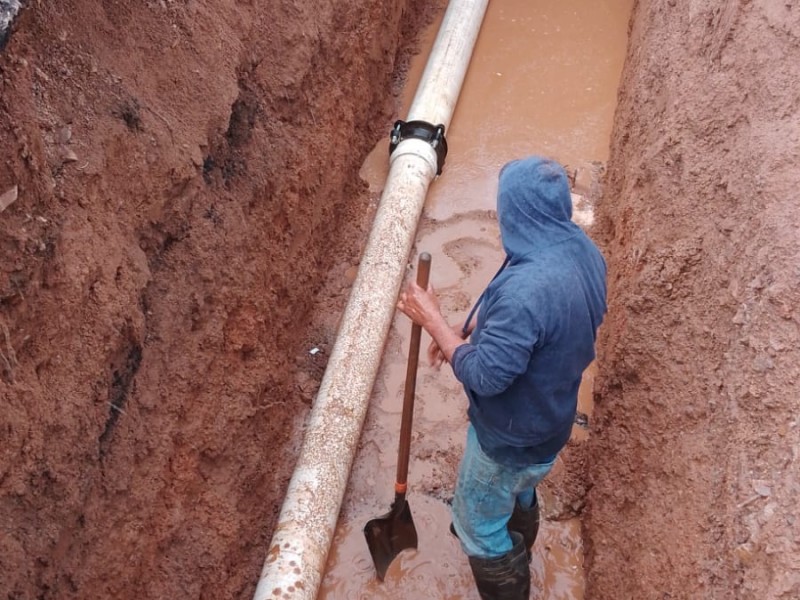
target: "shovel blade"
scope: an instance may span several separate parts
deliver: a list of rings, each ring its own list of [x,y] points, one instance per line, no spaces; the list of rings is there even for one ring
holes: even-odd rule
[[[408,502],[404,499],[400,502],[395,502],[389,513],[369,521],[364,528],[364,532],[369,550],[375,566],[378,578],[383,581],[388,568],[394,559],[404,550],[417,548],[418,541],[417,534]]]

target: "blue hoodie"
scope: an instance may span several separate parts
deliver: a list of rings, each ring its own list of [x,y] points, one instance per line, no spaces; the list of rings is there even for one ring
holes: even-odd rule
[[[477,324],[469,343],[457,347],[451,364],[469,399],[469,417],[484,452],[502,464],[520,466],[545,462],[555,457],[569,439],[577,405],[577,395],[582,373],[594,358],[595,335],[606,311],[606,264],[598,248],[571,219],[572,207],[567,177],[560,164],[537,156],[508,163],[500,172],[497,210],[501,236],[508,263],[489,284],[479,301]]]

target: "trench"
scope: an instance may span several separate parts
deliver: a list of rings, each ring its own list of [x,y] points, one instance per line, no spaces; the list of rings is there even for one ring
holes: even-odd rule
[[[441,2],[362,0],[210,2],[0,2],[0,597],[14,599],[251,598],[298,450],[302,426],[322,374],[379,194],[386,161],[386,133],[397,110],[393,87],[419,26]],[[800,12],[796,2],[634,0],[493,1],[450,132],[451,151],[443,176],[432,187],[415,246],[434,253],[434,280],[450,318],[462,317],[501,259],[493,213],[496,172],[506,160],[538,151],[570,166],[579,217],[609,258],[609,310],[598,344],[598,371],[587,373],[574,438],[541,488],[545,518],[532,566],[535,593],[544,598],[711,598],[795,600],[800,597],[800,424],[800,270],[800,214],[797,203],[800,132]],[[386,512],[391,496],[408,323],[399,318],[392,330],[327,567],[322,598],[476,598],[466,560],[447,531],[449,504],[466,428],[464,399],[451,374],[422,367],[411,469],[411,505],[421,536],[420,550],[399,557],[384,584],[376,583],[361,532],[365,520]],[[425,54],[424,47],[401,98],[406,104]],[[616,83],[629,34],[627,56],[618,96]]]
[[[431,186],[414,246],[433,255],[432,282],[441,297],[443,313],[454,323],[464,319],[471,305],[504,258],[494,214],[497,172],[507,160],[531,154],[550,155],[566,165],[572,179],[576,221],[591,231],[593,211],[608,150],[618,84],[627,45],[627,25],[633,1],[627,0],[605,3],[517,0],[489,5],[448,136],[451,149],[443,176]],[[395,318],[373,394],[319,598],[324,600],[398,597],[477,598],[469,568],[456,540],[448,534],[450,501],[466,432],[465,398],[449,368],[437,371],[421,363],[417,392],[410,472],[410,504],[420,539],[418,551],[406,551],[392,564],[384,582],[377,582],[361,529],[366,521],[386,511],[391,499],[410,324],[401,316]],[[543,522],[532,560],[533,593],[540,598],[580,599],[584,597],[583,548],[579,511],[563,508],[582,501],[557,478],[555,484],[541,487]],[[596,368],[593,364],[585,374],[579,397],[579,414],[571,442],[573,455],[588,437],[586,426],[592,411],[592,384]],[[386,143],[380,141],[359,172],[374,194],[379,194],[387,172]],[[408,105],[439,25],[432,23],[422,40],[420,53],[412,62],[402,100],[402,112]],[[577,468],[562,461],[553,471]]]

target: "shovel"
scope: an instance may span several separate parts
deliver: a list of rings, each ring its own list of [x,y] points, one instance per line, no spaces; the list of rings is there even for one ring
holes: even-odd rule
[[[377,573],[378,580],[383,581],[387,570],[392,561],[404,550],[417,548],[418,540],[409,505],[406,499],[407,482],[417,369],[420,345],[421,327],[416,324],[412,324],[409,354],[405,384],[395,488],[395,498],[388,513],[369,521],[364,528],[364,533]],[[417,284],[425,290],[428,285],[431,261],[431,255],[425,252],[420,254],[417,277]]]

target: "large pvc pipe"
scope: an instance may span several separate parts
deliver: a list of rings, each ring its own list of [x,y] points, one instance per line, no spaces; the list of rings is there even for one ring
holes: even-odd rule
[[[394,312],[396,301],[428,188],[437,171],[437,155],[429,143],[415,139],[404,139],[391,156],[391,166],[379,207],[331,356],[306,427],[303,444],[271,542],[254,598],[260,600],[292,599],[313,600],[319,588],[371,393]],[[423,120],[433,124],[449,125],[487,5],[489,0],[451,0],[410,110],[408,120]]]

